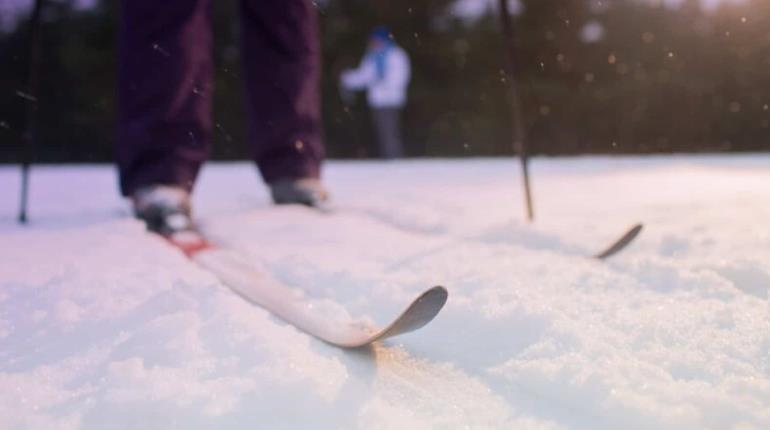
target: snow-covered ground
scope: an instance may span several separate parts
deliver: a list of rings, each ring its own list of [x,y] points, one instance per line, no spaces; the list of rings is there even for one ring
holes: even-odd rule
[[[14,224],[18,182],[16,168],[0,167],[0,429],[325,429],[480,428],[519,429],[768,429],[770,418],[770,155],[535,159],[532,171],[538,221],[532,225],[524,223],[517,164],[511,160],[372,162],[330,162],[326,172],[339,210],[332,216],[297,208],[272,208],[250,164],[213,164],[205,169],[195,196],[197,215],[211,236],[315,299],[382,322],[425,287],[441,283],[451,291],[448,305],[431,326],[362,351],[343,351],[318,342],[243,300],[129,217],[128,205],[116,195],[116,177],[110,166],[40,167],[33,172],[32,225],[23,229]],[[587,259],[637,220],[645,223],[645,231],[626,251],[605,263]]]

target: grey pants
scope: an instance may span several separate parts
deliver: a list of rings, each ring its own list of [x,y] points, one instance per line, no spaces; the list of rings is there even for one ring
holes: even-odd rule
[[[389,107],[385,108],[371,108],[372,115],[377,134],[380,152],[382,158],[391,159],[403,157],[404,153],[401,132],[401,108],[395,107]]]

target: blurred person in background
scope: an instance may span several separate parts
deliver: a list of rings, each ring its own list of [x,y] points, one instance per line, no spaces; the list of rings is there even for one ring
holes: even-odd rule
[[[395,43],[389,30],[384,27],[376,27],[370,35],[367,51],[358,68],[344,71],[341,76],[341,86],[346,91],[366,89],[367,97],[376,131],[381,156],[387,159],[391,159],[403,157],[404,150],[401,132],[401,112],[407,100],[407,89],[410,78],[410,63],[409,58],[405,51]]]
[[[169,237],[177,232],[194,231],[190,218],[190,195],[201,165],[209,155],[212,130],[211,108],[213,96],[212,25],[211,0],[122,0],[119,38],[119,65],[117,157],[122,195],[132,198],[136,216],[144,220],[149,229]],[[312,0],[240,0],[242,60],[253,157],[276,204],[297,203],[319,208],[327,199],[327,193],[320,181],[320,168],[324,150],[321,133],[319,78],[320,68],[320,49],[316,11]]]

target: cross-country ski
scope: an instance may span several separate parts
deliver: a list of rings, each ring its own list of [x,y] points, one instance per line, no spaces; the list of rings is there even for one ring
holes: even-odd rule
[[[262,307],[288,323],[308,334],[332,345],[344,348],[356,348],[366,346],[378,341],[414,331],[426,325],[436,317],[446,302],[448,294],[444,287],[436,286],[422,292],[388,323],[382,326],[373,326],[354,321],[342,321],[336,320],[327,315],[317,313],[310,301],[295,289],[277,280],[266,271],[254,269],[251,264],[241,259],[235,253],[213,248],[193,254],[192,259],[217,276],[224,284],[236,293],[252,303]]]

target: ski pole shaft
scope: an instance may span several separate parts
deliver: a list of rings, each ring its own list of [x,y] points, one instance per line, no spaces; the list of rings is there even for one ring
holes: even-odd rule
[[[20,205],[18,219],[19,223],[24,224],[28,221],[28,204],[30,167],[35,156],[36,146],[37,107],[39,83],[41,23],[41,12],[44,0],[35,0],[29,22],[28,47],[28,65],[26,81],[25,114],[25,128],[23,136],[23,151],[21,167],[21,178]]]
[[[533,221],[534,215],[531,190],[530,185],[528,163],[528,157],[526,145],[526,133],[525,126],[522,119],[521,104],[517,86],[516,75],[516,65],[514,36],[508,4],[508,0],[499,0],[499,7],[501,23],[507,56],[507,67],[505,71],[511,107],[512,122],[513,130],[513,149],[519,156],[521,164],[527,216],[528,221]]]
[[[21,224],[26,224],[28,220],[27,210],[28,204],[29,175],[29,163],[23,161],[21,168],[21,179],[20,200],[20,204],[18,218],[18,222]]]

